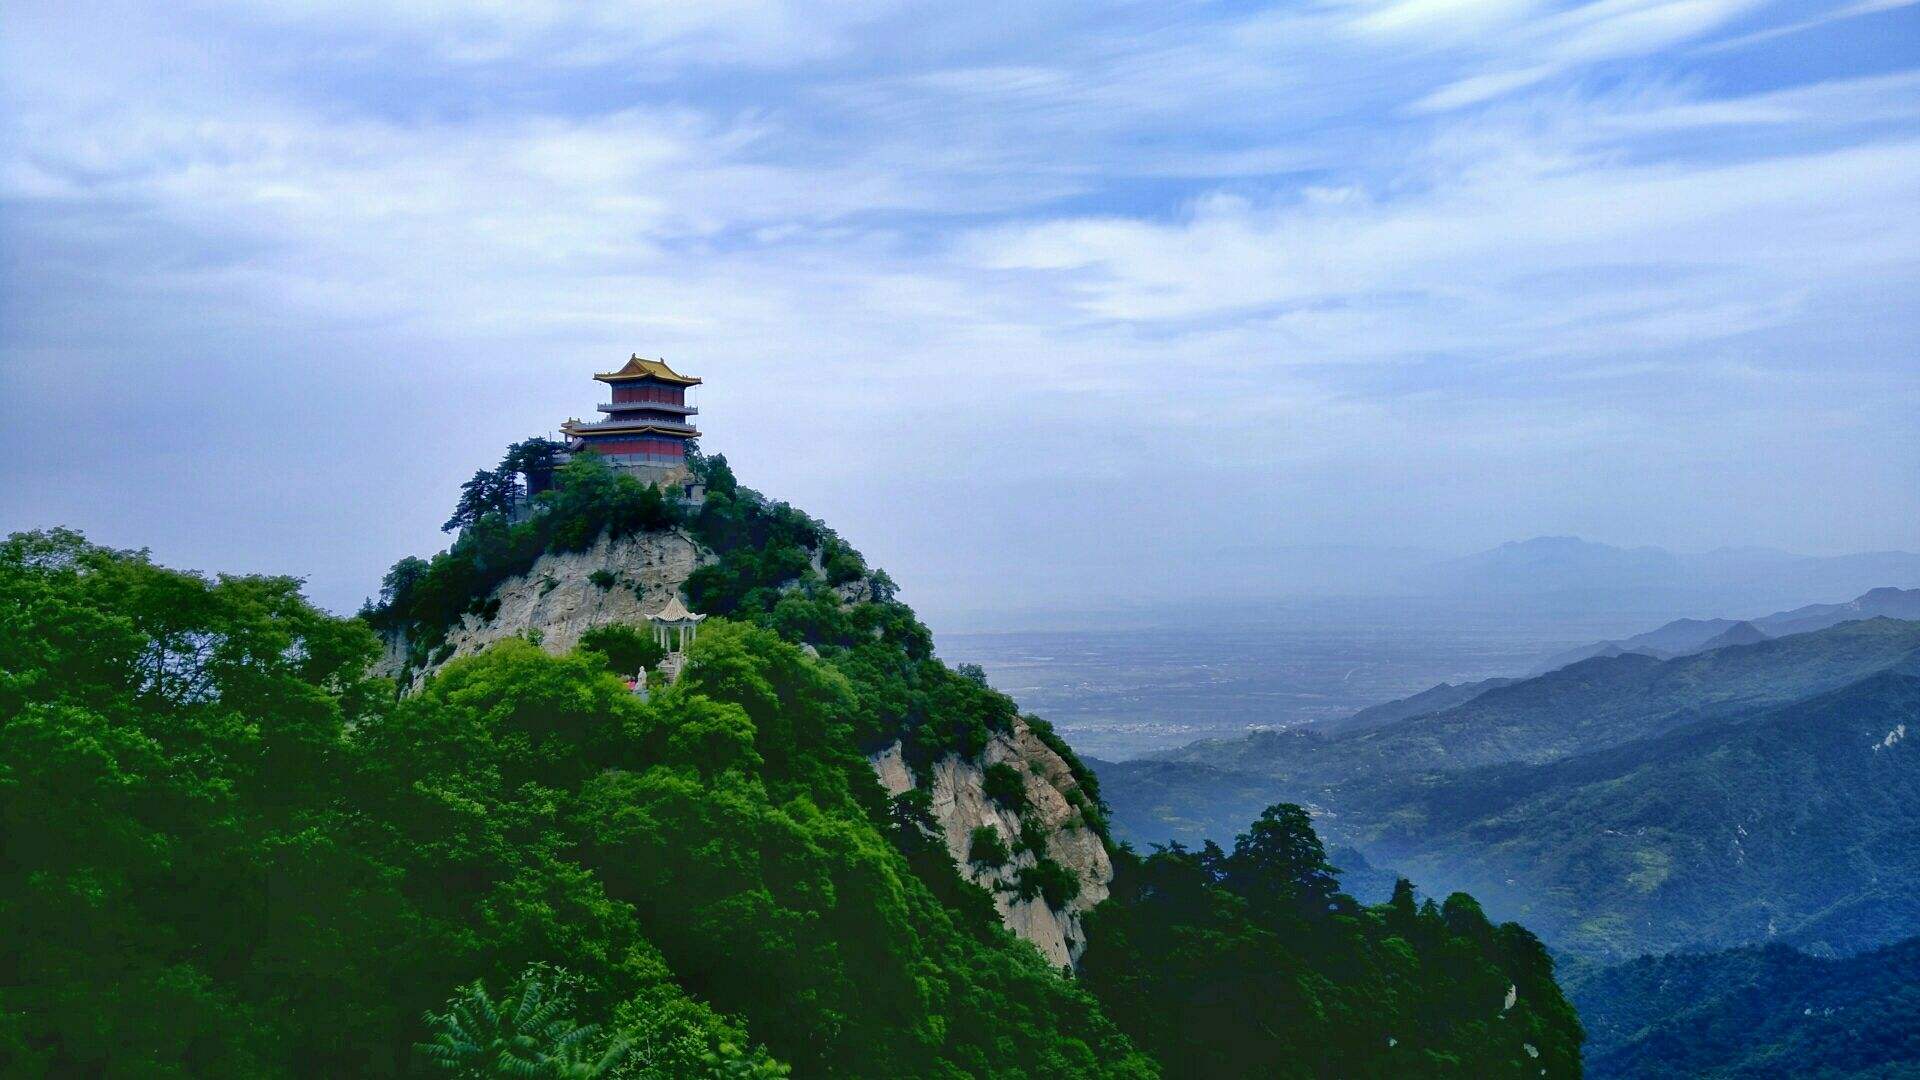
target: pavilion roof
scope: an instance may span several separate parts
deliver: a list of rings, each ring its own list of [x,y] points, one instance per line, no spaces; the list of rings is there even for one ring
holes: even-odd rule
[[[649,616],[650,620],[667,623],[697,622],[702,620],[707,616],[690,612],[676,595],[672,595],[661,611]]]
[[[633,354],[625,366],[616,372],[600,373],[593,376],[596,380],[610,383],[652,379],[682,386],[699,385],[702,380],[696,377],[684,376],[674,371],[662,360],[648,360]]]

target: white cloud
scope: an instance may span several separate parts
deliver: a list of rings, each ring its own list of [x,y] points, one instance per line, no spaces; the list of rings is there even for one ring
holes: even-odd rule
[[[1260,515],[1365,530],[1406,483],[1429,484],[1467,516],[1576,505],[1564,461],[1650,445],[1675,456],[1796,426],[1795,402],[1840,403],[1873,370],[1872,412],[1912,395],[1886,350],[1917,319],[1920,71],[1833,78],[1734,97],[1697,72],[1661,62],[1602,91],[1571,75],[1606,57],[1663,57],[1754,10],[1731,0],[1602,0],[1562,10],[1498,0],[1403,0],[1209,19],[1138,8],[1090,18],[1022,8],[1002,28],[943,8],[829,14],[781,3],[717,8],[374,6],[128,11],[134,41],[111,18],[45,19],[0,45],[0,226],[33,263],[32,297],[0,324],[0,390],[17,391],[0,449],[55,445],[59,367],[87,372],[90,412],[141,417],[159,383],[224,393],[234,364],[311,356],[318,398],[330,377],[351,396],[374,369],[396,412],[444,407],[429,376],[459,361],[461,412],[417,447],[421,468],[458,476],[503,439],[587,405],[577,373],[625,351],[664,352],[714,376],[710,429],[770,487],[800,497],[858,473],[882,493],[922,485],[1099,486],[1119,529],[1134,521],[1141,485],[1176,478],[1205,493],[1263,469]],[[354,442],[299,462],[350,481],[382,468],[381,439],[343,404],[335,422]],[[1727,399],[1752,410],[1705,433],[1674,434],[1678,415]],[[1790,387],[1751,374],[1836,367]],[[1881,336],[1828,345],[1860,328],[1864,308]],[[285,447],[247,444],[235,452],[288,460]],[[226,412],[191,422],[253,430]],[[1575,528],[1541,509],[1535,532]],[[1382,486],[1369,510],[1349,497],[1372,482]],[[850,492],[849,513],[885,501]],[[901,542],[932,566],[926,538]]]
[[[1743,160],[1628,165],[1613,158],[1619,132],[1701,122],[1700,116],[1676,118],[1675,106],[1650,103],[1641,110],[1597,109],[1570,131],[1566,120],[1518,129],[1489,122],[1454,132],[1429,156],[1411,193],[1336,199],[1203,199],[1180,221],[1084,217],[1003,227],[973,239],[971,254],[987,267],[1052,275],[1088,318],[1149,321],[1243,318],[1277,310],[1275,360],[1313,363],[1340,356],[1385,360],[1449,349],[1490,357],[1577,356],[1699,345],[1798,318],[1813,295],[1865,276],[1920,283],[1920,222],[1909,211],[1920,191],[1920,141],[1906,138]],[[1783,121],[1810,103],[1900,98],[1907,89],[1904,76],[1721,104],[1731,114]],[[1366,312],[1388,315],[1399,329],[1385,336],[1355,332]]]
[[[1414,106],[1415,111],[1423,112],[1446,111],[1487,101],[1539,82],[1555,74],[1558,68],[1548,65],[1537,65],[1515,70],[1482,74],[1468,77],[1449,84],[1420,99]]]
[[[1913,5],[1917,0],[1859,0],[1854,3],[1823,12],[1814,17],[1782,25],[1771,26],[1751,33],[1710,43],[1699,47],[1699,53],[1709,53],[1740,49],[1788,35],[1796,34],[1834,22],[1897,10]]]
[[[1500,30],[1475,37],[1475,44],[1486,56],[1483,71],[1450,82],[1420,98],[1414,107],[1421,111],[1444,111],[1488,101],[1585,65],[1622,58],[1643,56],[1700,36],[1757,9],[1764,0],[1591,0],[1564,11],[1516,22]]]
[[[1539,5],[1532,0],[1389,0],[1385,3],[1369,5],[1354,17],[1351,24],[1361,31],[1381,34],[1470,32],[1480,30],[1491,24],[1509,21],[1534,10]]]
[[[543,65],[584,66],[625,60],[732,67],[788,64],[830,56],[845,46],[844,33],[888,13],[895,5],[874,0],[851,0],[823,8],[781,0],[492,0],[477,3],[436,0],[282,0],[274,4],[218,3],[209,6],[230,18],[313,35],[351,34],[373,39],[413,41],[443,60],[466,65],[517,61]]]

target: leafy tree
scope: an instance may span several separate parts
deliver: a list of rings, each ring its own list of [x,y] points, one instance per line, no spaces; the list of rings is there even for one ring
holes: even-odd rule
[[[1077,897],[1081,889],[1081,883],[1075,875],[1058,862],[1041,855],[1032,866],[1023,867],[1017,876],[1016,886],[1018,895],[1023,899],[1032,899],[1037,896],[1043,897],[1049,907],[1060,910]]]
[[[544,490],[550,481],[564,447],[559,442],[541,437],[535,437],[510,445],[496,472],[511,475],[516,474],[523,478],[529,491]]]
[[[581,636],[578,647],[599,653],[607,658],[609,670],[624,676],[631,676],[642,668],[653,669],[664,659],[666,651],[655,638],[651,630],[623,623],[609,623],[591,628]]]
[[[625,1039],[601,1039],[596,1025],[577,1025],[567,1013],[572,1005],[559,973],[550,981],[539,965],[529,968],[505,997],[496,1004],[479,980],[459,990],[442,1013],[427,1013],[425,1020],[434,1037],[416,1048],[431,1063],[458,1076],[479,1078],[512,1077],[588,1080],[609,1076],[631,1049]]]
[[[824,560],[825,574],[828,585],[838,586],[859,580],[867,574],[867,568],[861,556],[850,548],[840,547]]]
[[[1237,837],[1232,855],[1223,863],[1227,886],[1263,905],[1291,904],[1310,918],[1335,909],[1339,883],[1325,857],[1325,851],[1306,811],[1294,804],[1278,804],[1267,808],[1246,832]]]
[[[430,573],[430,564],[425,560],[410,555],[396,563],[383,578],[380,600],[383,605],[392,606],[406,603],[419,583]]]

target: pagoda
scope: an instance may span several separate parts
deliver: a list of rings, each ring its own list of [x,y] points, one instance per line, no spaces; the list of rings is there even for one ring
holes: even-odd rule
[[[699,385],[702,379],[678,374],[662,360],[642,359],[635,353],[621,370],[593,376],[611,388],[612,401],[596,406],[607,418],[589,423],[574,419],[560,426],[570,452],[594,452],[612,466],[636,474],[640,479],[665,485],[690,479],[686,461],[688,443],[700,434],[690,421],[699,410],[685,402],[688,388]]]

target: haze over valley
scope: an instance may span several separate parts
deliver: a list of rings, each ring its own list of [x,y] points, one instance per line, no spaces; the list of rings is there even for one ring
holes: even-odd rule
[[[1667,631],[1669,645],[1701,645],[1741,621],[1796,611],[1778,627],[1788,631],[1849,614],[1843,604],[1881,585],[1920,587],[1920,555],[1898,551],[1826,559],[1747,550],[1685,556],[1654,549],[1625,550],[1569,538],[1538,538],[1463,557],[1423,560],[1350,595],[1235,600],[1209,596],[1108,607],[1097,611],[1010,606],[997,617],[1014,628],[997,631],[936,629],[943,657],[984,665],[995,684],[1053,720],[1086,754],[1109,759],[1132,757],[1194,741],[1334,719],[1438,685],[1529,675],[1608,648],[1677,619],[1697,622]],[[1348,571],[1369,565],[1363,555],[1321,552],[1318,568],[1335,559],[1345,571],[1326,570],[1325,581],[1354,582]],[[1920,617],[1920,610],[1896,605],[1872,610],[1900,617]]]

